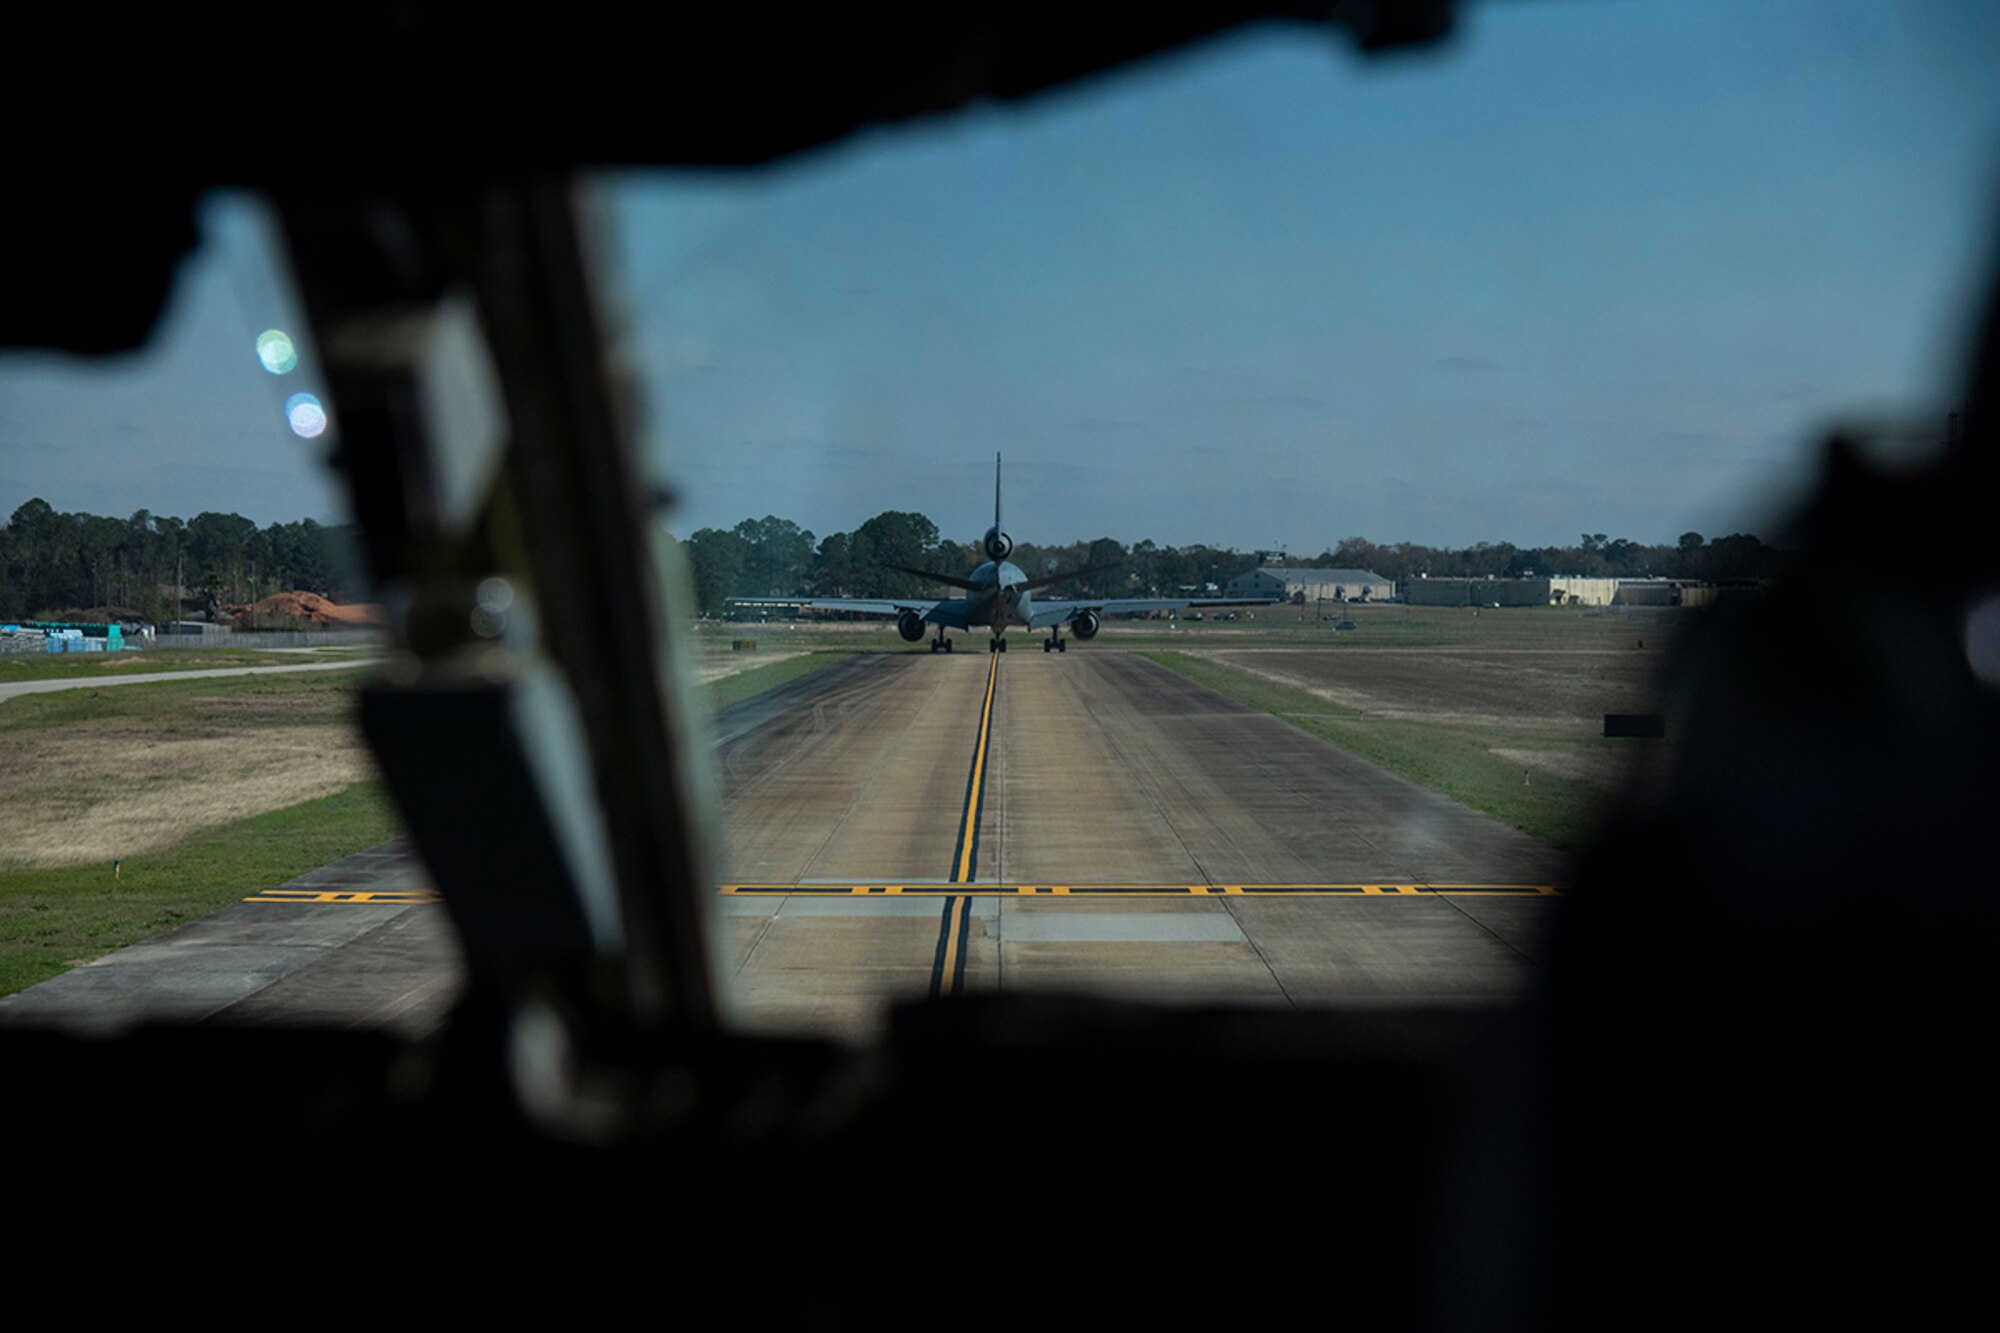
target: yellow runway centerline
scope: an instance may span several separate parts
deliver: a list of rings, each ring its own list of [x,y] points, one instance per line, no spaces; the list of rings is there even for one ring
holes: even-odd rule
[[[989,746],[999,657],[996,653],[991,660],[968,789],[954,879],[957,883],[967,883],[972,879],[974,854],[977,843],[979,809],[982,798],[984,769]]]
[[[967,786],[967,792],[952,874],[952,885],[964,886],[973,879],[977,854],[985,768],[991,738],[999,658],[996,652],[991,659]],[[933,964],[930,994],[933,999],[963,990],[971,915],[970,897],[947,886],[939,886],[946,897]],[[867,894],[869,886],[849,886],[849,894]],[[903,886],[882,886],[885,893],[901,892]]]

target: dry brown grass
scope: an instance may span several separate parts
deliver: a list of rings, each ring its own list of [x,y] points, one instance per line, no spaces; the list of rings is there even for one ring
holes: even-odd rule
[[[803,655],[803,650],[772,652],[734,653],[727,651],[704,651],[695,658],[694,668],[698,684],[705,684],[763,666]]]
[[[247,692],[233,682],[216,682],[218,689],[191,700],[178,698],[157,722],[128,716],[80,717],[57,726],[0,731],[0,869],[47,868],[124,858],[166,847],[193,833],[335,792],[375,773],[350,716],[351,695],[332,688]]]
[[[1657,651],[1632,649],[1529,649],[1450,646],[1418,649],[1217,651],[1211,656],[1227,665],[1298,688],[1338,705],[1377,717],[1476,724],[1525,724],[1576,735],[1598,735],[1604,712],[1651,711],[1656,692],[1654,677],[1663,656]]]

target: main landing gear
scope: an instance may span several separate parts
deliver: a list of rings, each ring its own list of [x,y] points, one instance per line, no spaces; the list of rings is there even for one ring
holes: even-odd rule
[[[1003,653],[1007,651],[1007,641],[1002,637],[997,636],[990,640],[989,651],[996,653]]]
[[[930,650],[933,654],[942,651],[948,653],[952,651],[952,642],[945,637],[942,627],[940,627],[937,637],[931,642]]]
[[[1043,649],[1045,653],[1053,651],[1058,652],[1067,652],[1067,641],[1061,639],[1059,632],[1055,632],[1043,644]]]

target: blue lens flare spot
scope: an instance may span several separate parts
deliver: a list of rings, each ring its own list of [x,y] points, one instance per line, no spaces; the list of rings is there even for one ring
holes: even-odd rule
[[[294,369],[298,363],[297,351],[291,339],[284,332],[273,329],[260,334],[256,341],[256,351],[260,362],[267,371],[276,375],[282,375]]]
[[[307,393],[297,393],[287,399],[285,405],[286,418],[293,432],[303,438],[315,438],[324,432],[328,423],[328,417],[321,403],[314,395]]]

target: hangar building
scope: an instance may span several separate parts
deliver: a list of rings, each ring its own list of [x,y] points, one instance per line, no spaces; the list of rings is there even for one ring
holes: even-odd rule
[[[1352,568],[1302,568],[1278,566],[1261,566],[1229,580],[1223,593],[1232,598],[1276,597],[1294,601],[1386,601],[1394,596],[1394,582],[1368,570]]]
[[[1547,605],[1550,600],[1550,580],[1545,578],[1485,578],[1439,577],[1406,580],[1402,586],[1404,601],[1416,605],[1455,606],[1528,606]]]

